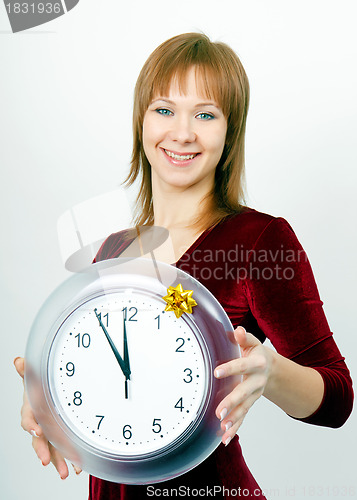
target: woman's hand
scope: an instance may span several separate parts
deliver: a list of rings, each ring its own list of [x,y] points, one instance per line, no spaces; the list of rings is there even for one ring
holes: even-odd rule
[[[222,442],[227,446],[241,425],[248,411],[257,399],[262,395],[267,384],[271,373],[273,358],[273,351],[262,345],[260,341],[251,334],[246,332],[243,327],[238,327],[234,332],[235,338],[241,349],[242,357],[223,364],[216,367],[214,374],[216,378],[224,378],[233,375],[243,375],[243,381],[235,387],[233,391],[223,399],[216,409],[216,415],[221,421],[221,427],[224,432],[222,438]]]
[[[47,466],[51,461],[62,479],[68,478],[69,473],[68,468],[65,460],[56,448],[55,448],[48,441],[44,435],[41,426],[36,421],[25,390],[24,389],[23,404],[21,411],[21,425],[23,429],[31,434],[32,438],[32,445],[38,457],[44,466]],[[14,359],[15,367],[19,375],[24,379],[24,358],[18,357]],[[72,464],[76,474],[80,473],[81,469]]]

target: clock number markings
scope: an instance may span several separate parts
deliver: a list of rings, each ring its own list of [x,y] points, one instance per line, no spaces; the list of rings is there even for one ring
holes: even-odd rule
[[[81,398],[82,398],[82,395],[80,391],[75,391],[74,393],[74,397],[73,402],[75,406],[80,406],[82,403],[83,402]]]
[[[97,430],[101,429],[100,428],[100,426],[105,416],[101,415],[97,415],[94,417],[99,418],[99,421],[97,426]]]
[[[87,348],[90,346],[91,340],[90,336],[88,333],[84,333],[81,337],[81,334],[77,334],[74,338],[78,339],[78,347],[80,348],[81,346],[85,348]]]
[[[153,319],[157,320],[157,328],[160,329],[160,315],[157,316]]]
[[[183,404],[183,398],[181,397],[177,402],[174,407],[180,409],[181,413],[182,412],[184,407]]]
[[[186,351],[182,350],[181,349],[185,343],[185,340],[182,338],[178,338],[177,337],[176,342],[181,341],[183,342],[177,347],[175,352],[184,352]]]
[[[157,434],[161,432],[162,428],[160,424],[157,422],[161,422],[161,419],[154,419],[153,422],[152,427],[152,431]],[[154,428],[155,426],[157,429],[156,431]]]
[[[109,324],[109,313],[105,313],[107,314],[103,315],[103,318],[106,318],[106,327],[110,326],[109,325],[108,322]],[[102,314],[100,313],[98,313],[98,319],[100,318],[101,321],[102,319]]]
[[[136,315],[138,311],[136,307],[133,306],[129,308],[129,312],[131,312],[133,309],[134,311],[130,317],[129,316],[128,321],[137,321],[137,319],[133,319]],[[124,307],[122,310],[124,314],[125,320],[127,320],[127,307]]]
[[[124,439],[128,440],[131,439],[132,435],[132,430],[131,432],[132,427],[128,424],[123,426],[123,435]]]
[[[69,362],[66,364],[66,368],[67,372],[66,374],[68,377],[72,377],[74,375],[75,371],[75,366],[73,362]]]
[[[184,372],[188,372],[187,374],[187,378],[188,376],[189,380],[186,380],[184,377],[183,381],[186,383],[191,383],[193,379],[192,374],[192,370],[190,368],[186,368],[185,370],[184,368]]]

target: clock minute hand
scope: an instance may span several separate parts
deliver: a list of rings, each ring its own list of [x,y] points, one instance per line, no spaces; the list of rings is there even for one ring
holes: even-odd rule
[[[127,340],[126,324],[125,315],[123,315],[123,344],[124,360],[125,366],[128,371],[128,375],[126,375],[125,384],[125,398],[128,399],[128,379],[130,379],[130,373],[131,375],[129,356]]]
[[[126,364],[121,357],[114,343],[111,338],[102,321],[100,316],[97,312],[97,311],[96,307],[94,310],[95,314],[104,333],[118,362],[121,369],[126,378],[126,379],[130,378],[130,370],[128,370]]]
[[[129,356],[127,340],[126,323],[125,317],[123,314],[123,334],[124,344],[123,348],[124,354],[124,362],[129,374],[131,374]]]

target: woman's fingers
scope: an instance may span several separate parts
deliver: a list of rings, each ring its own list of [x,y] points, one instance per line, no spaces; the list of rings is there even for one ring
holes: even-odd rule
[[[253,396],[257,399],[262,395],[266,382],[266,377],[262,374],[259,374],[251,376],[235,387],[220,403],[216,409],[216,415],[221,421],[236,408],[241,405],[245,405],[246,401]]]
[[[22,428],[33,436],[32,441],[32,445],[38,457],[44,466],[47,466],[51,461],[62,479],[68,478],[69,473],[67,463],[59,451],[49,443],[44,435],[41,427],[37,422],[27,397],[26,391],[24,391],[23,400],[23,405],[21,411],[21,424]],[[23,380],[24,377],[25,363],[24,357],[16,357],[13,362],[17,372]],[[80,468],[72,464],[77,475],[81,472]]]
[[[241,425],[247,413],[256,400],[262,395],[267,384],[271,368],[271,356],[268,350],[251,334],[246,332],[243,327],[238,327],[234,332],[237,343],[239,343],[242,353],[242,357],[233,360],[216,367],[214,374],[216,378],[225,378],[234,375],[243,375],[243,381],[239,384],[221,401],[216,410],[216,415],[221,421],[221,428],[225,431],[222,437],[222,443],[228,444]]]
[[[16,357],[13,362],[18,374],[23,378],[24,378],[24,358],[22,357]]]
[[[21,425],[24,430],[28,432],[34,437],[39,437],[43,436],[43,432],[41,428],[37,422],[35,418],[31,407],[27,397],[26,391],[24,391],[23,398],[23,404],[21,410]],[[24,377],[24,369],[25,361],[23,357],[16,357],[13,362],[17,372],[23,379]]]
[[[62,480],[69,476],[68,467],[63,457],[58,450],[51,445],[44,436],[40,438],[33,438],[32,444],[35,451],[38,457],[44,466],[46,466],[50,463],[52,463],[56,469]]]
[[[40,437],[44,435],[42,429],[36,420],[29,402],[27,396],[26,392],[24,390],[23,400],[23,404],[21,410],[21,425],[24,430],[28,432],[34,437]]]
[[[69,473],[68,467],[66,462],[65,460],[58,450],[55,448],[49,443],[49,449],[51,456],[51,461],[52,463],[55,467],[61,478],[61,479],[65,479],[68,477]]]
[[[47,440],[44,436],[40,437],[33,437],[32,441],[32,445],[38,457],[44,466],[48,465],[51,461],[51,454],[49,446],[49,442]]]
[[[238,358],[223,364],[216,367],[214,374],[216,378],[225,378],[232,375],[246,375],[254,373],[258,371],[266,371],[267,361],[266,357],[262,354],[258,353],[247,357]]]
[[[226,446],[237,432],[239,428],[242,424],[246,415],[251,407],[255,402],[259,396],[253,394],[245,400],[242,404],[236,407],[223,419],[221,423],[221,427],[224,433],[222,437],[222,441]]]

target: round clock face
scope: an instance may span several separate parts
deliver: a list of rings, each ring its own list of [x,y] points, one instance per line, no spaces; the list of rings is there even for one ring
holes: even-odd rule
[[[189,318],[182,316],[178,318],[172,313],[164,311],[165,304],[161,298],[147,292],[130,289],[118,289],[88,299],[67,316],[55,334],[48,357],[49,390],[56,410],[67,426],[81,439],[93,447],[121,456],[147,456],[181,441],[181,437],[192,430],[203,409],[208,390],[209,372],[213,370],[208,361],[207,348],[203,339]]]

